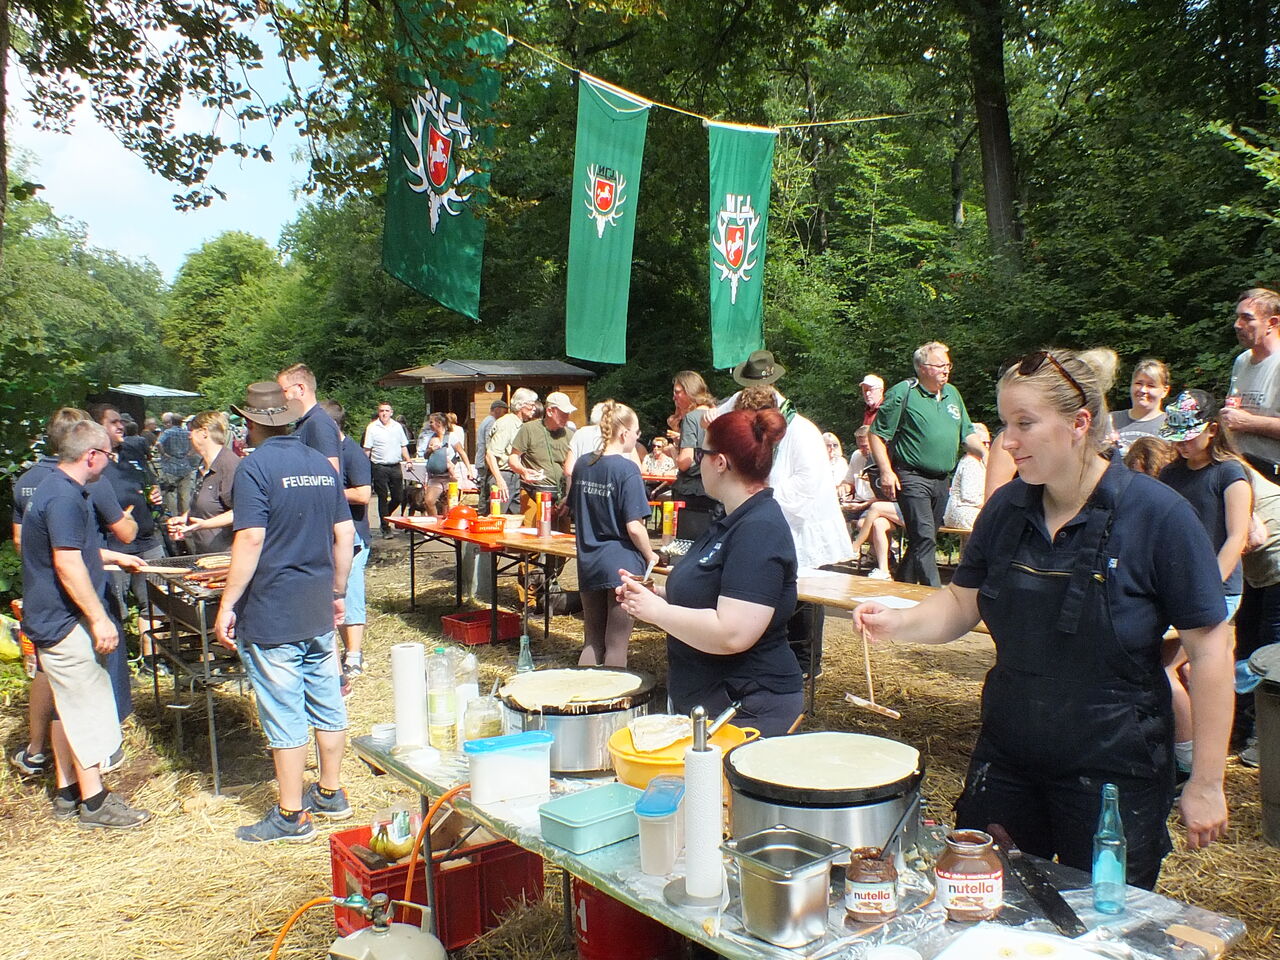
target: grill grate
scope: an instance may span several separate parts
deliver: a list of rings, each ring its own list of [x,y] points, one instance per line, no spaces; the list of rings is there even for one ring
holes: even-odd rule
[[[199,599],[208,599],[222,596],[221,588],[210,589],[199,583],[192,583],[179,578],[156,574],[146,574],[148,581],[158,587],[173,585],[190,596]],[[197,569],[199,561],[206,557],[225,554],[211,554],[205,554],[159,558],[147,561],[149,566],[168,567],[182,571],[192,571]]]

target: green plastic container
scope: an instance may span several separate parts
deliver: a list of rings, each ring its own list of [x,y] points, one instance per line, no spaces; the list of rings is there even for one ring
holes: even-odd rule
[[[542,835],[546,841],[576,854],[580,854],[637,836],[639,828],[634,806],[644,791],[616,782],[552,799],[539,807]]]

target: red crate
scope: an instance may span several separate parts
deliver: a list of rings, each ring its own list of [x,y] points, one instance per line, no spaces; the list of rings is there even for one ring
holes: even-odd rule
[[[490,642],[490,610],[478,610],[472,612],[443,616],[441,620],[443,633],[446,638],[468,645],[486,644]],[[498,611],[498,640],[511,640],[520,636],[522,624],[520,615],[505,611]]]
[[[447,862],[435,857],[431,905],[435,912],[438,937],[450,952],[471,943],[488,930],[498,926],[504,916],[517,902],[540,900],[544,889],[543,862],[539,856],[502,839],[460,849]],[[386,893],[391,900],[403,899],[407,863],[372,871],[349,851],[352,845],[368,845],[372,828],[364,826],[331,834],[330,839],[334,896],[343,897],[358,892],[370,899],[376,893]],[[359,912],[335,906],[335,925],[344,936],[371,924]],[[415,868],[411,901],[425,903],[424,866],[420,861]],[[394,920],[417,925],[422,917],[418,910],[396,908]]]

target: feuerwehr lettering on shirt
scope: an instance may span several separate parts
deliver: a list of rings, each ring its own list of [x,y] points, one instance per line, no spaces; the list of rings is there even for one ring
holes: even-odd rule
[[[280,478],[283,488],[317,486],[327,486],[331,487],[336,485],[336,475],[295,475]]]

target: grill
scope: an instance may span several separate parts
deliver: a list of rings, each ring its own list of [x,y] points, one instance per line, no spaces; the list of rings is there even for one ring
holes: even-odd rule
[[[169,592],[163,588],[175,587],[192,598],[206,600],[221,597],[221,588],[210,589],[199,583],[193,583],[175,575],[153,574],[146,575],[149,584],[154,587],[161,588],[161,592]],[[149,566],[171,568],[176,572],[188,573],[196,570],[201,559],[211,556],[225,556],[225,554],[201,554],[186,556],[161,558],[147,561]],[[153,601],[156,591],[152,589]]]

